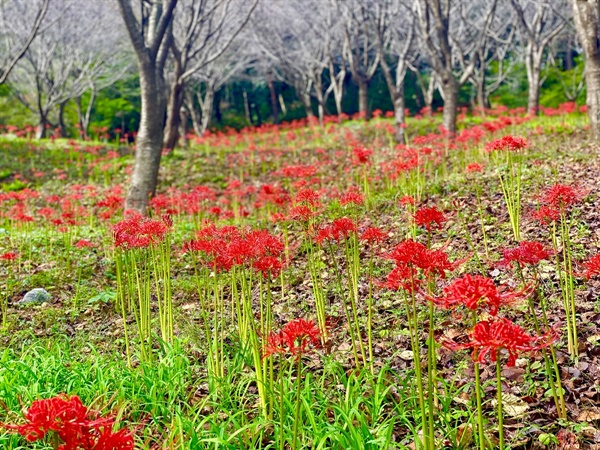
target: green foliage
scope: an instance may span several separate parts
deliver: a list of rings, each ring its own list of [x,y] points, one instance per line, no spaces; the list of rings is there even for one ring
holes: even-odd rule
[[[12,95],[8,86],[5,84],[0,86],[0,125],[13,125],[21,128],[35,123],[35,115],[30,111]]]
[[[90,131],[95,127],[107,127],[111,129],[119,128],[129,132],[137,130],[140,112],[139,82],[137,76],[131,76],[118,82],[109,88],[100,92],[96,100],[93,112],[93,117],[90,126]]]

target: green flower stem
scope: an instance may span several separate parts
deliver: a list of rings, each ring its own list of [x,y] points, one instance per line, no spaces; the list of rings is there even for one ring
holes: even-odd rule
[[[426,410],[426,406],[423,383],[421,368],[420,353],[420,349],[418,337],[415,295],[411,293],[410,301],[404,290],[404,297],[411,341],[411,346],[413,354],[413,360],[415,367],[415,371],[419,401],[419,406],[421,414],[423,437],[423,447],[428,450],[432,447],[430,443],[429,428],[428,424],[429,420],[429,417]]]
[[[479,362],[476,359],[478,356],[475,349],[474,357],[475,357],[474,367],[475,377],[476,403],[477,405],[478,437],[478,442],[480,450],[486,450],[484,428],[483,414],[482,401],[482,392],[480,372]],[[477,312],[473,310],[472,318],[473,326],[475,326],[477,322]]]
[[[300,414],[301,394],[300,392],[301,388],[301,353],[297,357],[297,369],[296,392],[296,402],[294,415],[293,436],[293,444],[292,449],[295,450],[298,448],[298,424],[300,420]]]
[[[500,352],[497,350],[496,361],[497,389],[497,408],[498,420],[499,442],[499,449],[504,450],[504,441],[503,418],[502,395],[502,386],[501,369]]]

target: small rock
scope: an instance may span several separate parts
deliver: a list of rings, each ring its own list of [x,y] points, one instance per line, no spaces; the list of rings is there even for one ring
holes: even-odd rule
[[[21,305],[26,304],[41,304],[46,303],[50,301],[52,297],[45,289],[39,288],[35,288],[26,293],[22,300],[17,303]]]

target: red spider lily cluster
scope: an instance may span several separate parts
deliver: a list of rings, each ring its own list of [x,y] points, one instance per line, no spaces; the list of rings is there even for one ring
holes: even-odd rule
[[[433,250],[418,242],[409,239],[400,243],[390,252],[386,254],[386,258],[395,261],[395,267],[389,274],[382,286],[394,290],[403,289],[409,292],[414,292],[420,289],[420,285],[424,281],[419,274],[419,268],[424,276],[435,275],[445,278],[446,272],[454,270],[460,262],[450,262],[446,253],[442,250]]]
[[[82,249],[85,248],[91,248],[96,247],[96,244],[92,243],[90,240],[84,239],[79,239],[74,245],[74,247]]]
[[[594,255],[587,260],[583,264],[585,270],[584,274],[587,279],[590,279],[599,275],[600,275],[600,255]]]
[[[521,150],[527,148],[528,144],[526,140],[520,137],[512,136],[508,135],[498,139],[494,140],[490,142],[486,145],[486,149],[488,152],[495,151],[509,151],[513,152]]]
[[[351,204],[358,206],[362,205],[364,203],[364,199],[363,195],[359,192],[357,188],[352,187],[345,193],[340,197],[340,205],[345,206]]]
[[[431,232],[432,226],[435,224],[439,230],[445,221],[446,223],[446,218],[443,212],[438,209],[438,208],[434,206],[432,207],[424,207],[420,208],[415,212],[414,217],[415,223],[419,226],[425,227],[428,232]]]
[[[321,228],[318,232],[314,240],[320,245],[326,240],[332,242],[330,241],[340,242],[341,240],[346,239],[351,235],[357,233],[357,228],[354,222],[350,219],[346,217],[342,217],[333,221],[332,223]]]
[[[373,153],[373,150],[362,147],[358,147],[353,149],[353,153],[354,159],[355,164],[361,165],[370,164],[370,159]]]
[[[369,243],[379,243],[384,241],[387,237],[386,233],[383,232],[380,228],[374,227],[369,227],[364,230],[360,236],[360,240]]]
[[[528,241],[521,241],[518,247],[506,249],[502,250],[503,258],[500,262],[500,265],[505,266],[512,267],[512,264],[516,262],[522,266],[525,265],[537,265],[540,261],[545,260],[552,256],[553,252],[550,250],[545,248],[540,242]]]
[[[129,249],[138,248],[144,248],[161,243],[173,224],[167,215],[161,220],[156,220],[143,217],[139,215],[131,215],[130,217],[119,222],[113,226],[113,234],[115,246],[119,248]]]
[[[546,189],[540,196],[540,207],[530,215],[533,219],[537,220],[542,224],[547,225],[560,220],[562,215],[566,214],[573,206],[581,202],[586,197],[587,192],[579,187],[562,184],[554,184]]]
[[[214,225],[210,225],[197,232],[196,238],[184,244],[184,252],[200,252],[204,263],[207,267],[221,271],[228,271],[237,266],[251,267],[260,272],[266,277],[270,275],[274,277],[278,276],[283,266],[282,258],[284,249],[284,245],[279,238],[265,230],[246,230],[231,226],[218,228]]]
[[[542,195],[542,203],[549,208],[551,208],[561,213],[569,209],[574,205],[581,202],[585,197],[586,194],[584,190],[578,187],[561,184],[556,184],[549,187]]]
[[[532,218],[538,221],[543,225],[548,225],[559,220],[561,215],[559,210],[550,206],[543,205],[538,209],[531,214]]]
[[[539,350],[548,346],[558,339],[558,334],[553,330],[548,331],[545,335],[535,337],[527,334],[520,326],[505,318],[497,317],[500,307],[511,305],[516,301],[528,297],[532,291],[531,286],[525,287],[522,291],[510,292],[501,292],[496,286],[492,279],[478,275],[466,275],[455,280],[443,289],[443,294],[439,297],[429,299],[436,304],[445,308],[452,308],[461,305],[475,312],[486,311],[493,318],[478,322],[472,332],[468,334],[468,342],[461,344],[451,341],[442,341],[443,345],[452,350],[473,348],[473,358],[475,362],[485,362],[488,354],[494,363],[502,350],[506,350],[508,354],[507,365],[512,366],[515,362],[519,352]]]
[[[461,305],[471,310],[486,310],[492,315],[496,315],[500,307],[511,304],[520,299],[524,298],[530,293],[529,289],[516,292],[500,292],[492,279],[479,275],[470,275],[468,274],[454,280],[450,285],[444,287],[442,296],[430,299],[437,305],[447,309],[456,307]]]
[[[16,252],[12,251],[11,251],[0,255],[0,260],[8,261],[12,261],[16,260],[18,256]]]
[[[134,450],[134,437],[126,428],[113,433],[114,419],[110,417],[101,417],[95,412],[87,408],[77,396],[60,395],[52,398],[34,401],[25,414],[26,424],[20,425],[2,424],[4,428],[15,431],[24,437],[27,441],[32,442],[44,439],[48,433],[55,433],[62,442],[57,450]]]
[[[399,201],[400,204],[404,206],[410,205],[414,205],[416,201],[414,197],[408,195],[404,195],[406,196],[401,197]]]
[[[547,347],[553,343],[558,337],[556,333],[552,331],[540,336],[532,336],[526,333],[521,327],[507,319],[495,317],[489,320],[485,320],[478,323],[468,337],[468,342],[461,344],[445,341],[444,345],[453,350],[468,349],[473,349],[473,360],[482,363],[486,363],[489,356],[492,362],[496,362],[501,350],[506,350],[508,357],[507,362],[507,366],[514,366],[520,352],[536,351]]]
[[[269,334],[264,350],[263,357],[267,357],[276,354],[284,354],[298,357],[306,353],[311,349],[320,347],[320,332],[318,327],[312,320],[308,321],[302,318],[298,318],[291,321],[280,330]]]
[[[478,173],[483,171],[483,167],[481,164],[477,163],[471,163],[467,165],[466,168],[467,173]]]

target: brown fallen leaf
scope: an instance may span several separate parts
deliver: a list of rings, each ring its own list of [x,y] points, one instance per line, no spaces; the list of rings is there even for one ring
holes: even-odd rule
[[[593,409],[595,410],[582,410],[577,417],[576,421],[581,422],[590,422],[598,420],[600,420],[600,411]]]

